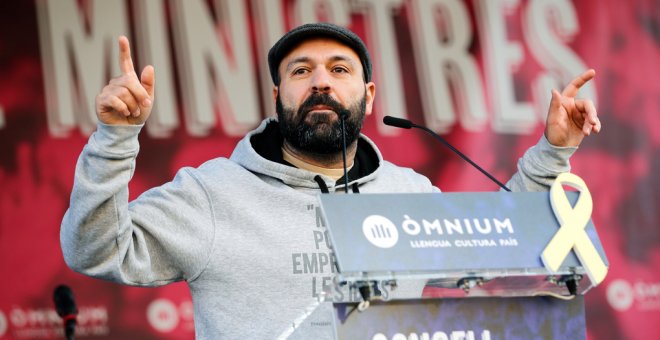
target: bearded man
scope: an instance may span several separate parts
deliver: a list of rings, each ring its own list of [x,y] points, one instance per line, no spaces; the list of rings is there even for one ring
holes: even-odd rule
[[[147,191],[133,201],[128,202],[128,182],[132,176],[139,147],[138,135],[151,111],[155,90],[154,68],[148,65],[138,77],[133,67],[128,41],[124,36],[119,39],[122,76],[112,79],[97,97],[98,128],[84,148],[77,165],[71,203],[62,223],[61,240],[64,257],[70,268],[87,275],[135,286],[158,286],[186,280],[192,294],[196,336],[203,339],[232,338],[271,338],[283,332],[315,299],[315,295],[328,286],[336,269],[329,244],[320,237],[324,230],[311,206],[316,205],[319,193],[332,193],[344,190],[341,117],[346,117],[348,188],[352,193],[418,193],[439,191],[426,177],[383,160],[375,144],[360,132],[365,117],[371,114],[377,86],[371,81],[371,58],[362,40],[350,30],[331,24],[308,24],[296,28],[285,35],[271,48],[268,58],[278,119],[267,118],[238,143],[230,158],[213,159],[196,168],[181,168],[171,182]],[[584,136],[601,128],[592,102],[573,99],[579,88],[595,74],[590,70],[572,82],[562,94],[554,93],[548,116],[548,128],[538,144],[528,150],[519,163],[519,171],[506,185],[516,191],[547,190],[555,175],[569,170],[568,160]],[[353,298],[338,288],[330,298],[345,302]]]

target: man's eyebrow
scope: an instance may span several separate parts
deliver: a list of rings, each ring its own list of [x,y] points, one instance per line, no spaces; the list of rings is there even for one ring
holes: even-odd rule
[[[340,55],[335,55],[329,58],[330,62],[344,61],[348,63],[353,67],[355,67],[356,63],[355,64],[354,58],[352,58],[346,55],[344,55],[338,54]],[[309,63],[313,60],[309,57],[305,56],[301,56],[293,59],[288,62],[287,65],[286,70],[288,70],[294,65],[300,63]]]
[[[355,67],[356,64],[354,58],[352,58],[346,55],[336,55],[330,58],[330,60],[334,62],[340,61],[344,61],[350,64],[352,66],[350,67]]]
[[[289,70],[294,64],[303,63],[307,63],[311,61],[311,58],[310,58],[306,56],[299,56],[301,57],[297,57],[288,62],[286,69],[287,70]]]

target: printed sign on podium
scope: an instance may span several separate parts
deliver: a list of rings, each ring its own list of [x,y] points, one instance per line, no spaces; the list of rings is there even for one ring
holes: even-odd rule
[[[583,294],[593,286],[577,256],[572,252],[568,253],[558,270],[551,272],[544,266],[541,255],[560,228],[549,201],[547,192],[512,193],[498,192],[479,193],[386,194],[322,195],[320,199],[339,269],[338,282],[350,284],[367,281],[383,281],[426,280],[427,284],[441,288],[461,288],[458,284],[464,279],[463,285],[479,284],[469,291],[474,296],[532,296],[542,292],[569,295],[561,280],[578,277],[577,293]],[[607,263],[602,246],[592,222],[588,220],[583,230],[601,258]],[[578,198],[577,192],[567,192],[568,200],[575,202]],[[447,291],[443,296],[463,296],[462,292]]]
[[[320,299],[287,329],[280,338],[301,339],[313,338],[334,339],[423,339],[585,338],[586,334],[583,294],[602,281],[607,272],[608,265],[603,248],[591,219],[591,198],[583,182],[575,176],[561,174],[549,192],[507,193],[362,194],[358,195],[320,195],[320,200],[325,223],[329,231],[338,267],[335,284],[358,292],[363,299],[359,304]],[[564,192],[562,185],[574,186],[580,192]],[[388,295],[379,290],[386,286]]]

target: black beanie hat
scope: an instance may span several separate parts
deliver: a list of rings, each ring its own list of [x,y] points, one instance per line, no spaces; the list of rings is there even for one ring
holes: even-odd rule
[[[326,23],[312,23],[299,26],[288,32],[277,41],[270,50],[268,54],[268,61],[271,77],[274,84],[279,86],[280,80],[278,69],[283,58],[296,46],[309,38],[324,37],[332,38],[345,44],[349,47],[359,56],[363,69],[365,82],[371,81],[372,66],[369,54],[363,41],[353,32],[343,27],[334,24]]]

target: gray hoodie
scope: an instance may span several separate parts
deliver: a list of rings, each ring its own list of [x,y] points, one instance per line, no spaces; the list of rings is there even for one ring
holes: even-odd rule
[[[66,263],[75,271],[91,276],[134,286],[157,286],[184,280],[188,283],[193,300],[196,336],[201,339],[234,338],[273,338],[287,329],[331,282],[336,269],[324,226],[319,217],[317,198],[323,186],[330,192],[343,190],[343,182],[293,167],[281,160],[281,137],[276,121],[267,118],[257,129],[247,134],[238,144],[230,158],[213,159],[196,168],[181,168],[171,182],[145,192],[132,202],[128,202],[128,184],[133,174],[139,147],[138,136],[141,126],[111,126],[100,124],[85,146],[77,164],[70,206],[63,219],[61,230],[61,245]],[[438,191],[426,177],[383,160],[376,146],[365,136],[361,135],[354,167],[349,174],[351,190],[366,193],[427,192]],[[515,191],[545,190],[557,174],[569,170],[568,159],[576,148],[554,148],[542,137],[538,144],[528,150],[518,164],[519,170],[507,184]],[[335,289],[332,300],[351,301],[359,298]]]

